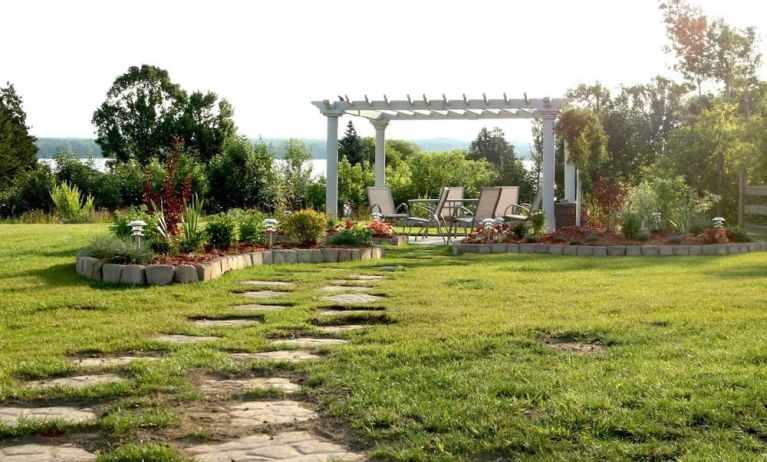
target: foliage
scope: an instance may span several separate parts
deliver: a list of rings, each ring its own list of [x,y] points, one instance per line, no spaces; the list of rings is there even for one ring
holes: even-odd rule
[[[736,226],[731,227],[726,227],[726,233],[727,239],[731,242],[751,242],[753,241],[746,231]]]
[[[717,201],[718,197],[707,192],[699,192],[689,186],[682,177],[663,178],[656,177],[645,181],[634,187],[629,191],[625,205],[626,210],[639,214],[642,221],[642,227],[649,227],[655,230],[666,230],[673,229],[682,234],[688,234],[698,221],[707,221],[703,215],[710,210]]]
[[[168,445],[157,443],[145,443],[137,444],[131,443],[122,445],[107,453],[99,456],[98,462],[184,462],[188,460]]]
[[[530,218],[531,228],[533,234],[539,234],[543,232],[545,228],[545,214],[541,211],[538,211],[531,213]]]
[[[156,217],[149,214],[146,206],[142,205],[122,211],[115,211],[113,215],[113,220],[110,226],[110,232],[114,237],[123,238],[130,238],[132,230],[128,223],[138,220],[143,221],[148,224],[144,229],[144,239],[151,242],[157,239],[156,221]]]
[[[582,183],[587,187],[590,183],[591,177],[607,158],[607,137],[602,124],[598,117],[591,111],[583,109],[574,108],[565,111],[560,114],[558,127],[561,137],[569,146],[570,161],[579,169]]]
[[[209,200],[213,209],[219,211],[227,210],[231,208],[244,208],[255,207],[265,210],[274,210],[277,190],[273,187],[276,180],[271,156],[265,143],[261,141],[255,146],[243,136],[231,139],[224,143],[222,151],[212,158],[207,168],[207,174],[210,194]]]
[[[613,231],[617,226],[624,207],[626,194],[626,190],[622,185],[609,182],[604,177],[600,176],[594,180],[588,202],[589,208],[589,222],[595,227],[603,227],[608,231]]]
[[[409,182],[390,183],[395,200],[399,202],[408,199],[427,197],[436,197],[443,186],[463,186],[465,190],[465,197],[477,197],[481,188],[493,183],[494,173],[489,164],[483,160],[467,160],[465,152],[458,150],[449,152],[419,152],[415,153],[405,161],[410,177]]]
[[[180,241],[179,243],[181,252],[188,253],[192,253],[200,251],[203,247],[205,240],[205,234],[200,225],[200,220],[203,212],[204,200],[199,198],[195,194],[189,203],[184,202],[185,211],[182,216],[181,225]]]
[[[15,216],[33,210],[39,210],[46,213],[53,210],[53,202],[51,196],[51,192],[56,183],[54,175],[46,165],[38,164],[31,169],[26,171],[22,174],[17,175],[9,186],[0,190],[0,216],[5,217]]]
[[[395,233],[393,227],[389,224],[382,221],[372,221],[368,223],[368,228],[370,229],[372,237],[387,238],[393,237]]]
[[[642,228],[642,218],[640,214],[636,212],[632,212],[624,212],[621,217],[621,231],[624,236],[629,239],[635,239],[641,230]]]
[[[346,160],[350,165],[355,166],[364,162],[372,162],[372,154],[375,150],[369,150],[357,133],[352,121],[350,120],[348,124],[343,138],[338,141],[338,151],[339,161]]]
[[[219,214],[208,218],[206,227],[206,231],[208,238],[208,242],[216,248],[220,249],[224,249],[228,248],[237,241],[236,228],[236,223],[232,218],[225,214]]]
[[[642,230],[636,235],[636,239],[643,242],[649,240],[651,236],[650,232],[646,230]]]
[[[352,207],[352,212],[359,212],[365,209],[367,205],[367,192],[366,187],[374,185],[375,181],[374,172],[370,167],[366,160],[356,164],[351,164],[346,158],[339,160],[338,167],[338,191],[339,205],[348,204]]]
[[[239,241],[254,244],[263,244],[265,241],[264,233],[265,229],[263,222],[265,215],[260,213],[252,212],[250,213],[246,213],[238,219],[239,227]]]
[[[61,183],[53,188],[50,194],[57,214],[66,222],[79,222],[86,221],[93,210],[93,199],[91,195],[83,196],[78,188],[67,183]]]
[[[702,235],[704,242],[708,244],[727,243],[728,239],[727,233],[725,228],[709,228],[705,229]]]
[[[9,186],[18,175],[33,168],[36,163],[36,154],[38,150],[34,143],[36,139],[29,134],[29,128],[26,124],[26,114],[23,109],[21,97],[17,94],[13,85],[9,83],[4,87],[0,87],[0,189]]]
[[[485,160],[489,163],[497,167],[501,165],[502,161],[507,158],[515,158],[514,147],[506,140],[504,132],[500,128],[496,127],[490,130],[485,127],[483,127],[478,134],[475,140],[471,141],[467,158],[471,160]]]
[[[517,239],[521,239],[527,234],[527,230],[526,226],[524,222],[518,222],[511,227],[511,232],[514,238]]]
[[[88,256],[105,260],[110,263],[125,264],[143,264],[150,263],[154,257],[154,253],[146,242],[142,241],[140,245],[129,238],[121,238],[110,236],[98,236],[79,252],[77,255]]]
[[[372,232],[371,228],[362,224],[349,221],[344,226],[328,239],[328,243],[335,245],[345,245],[359,247],[369,245]]]
[[[160,234],[166,238],[174,238],[178,233],[178,226],[187,201],[191,200],[192,190],[192,174],[186,175],[181,191],[177,191],[176,173],[182,154],[180,140],[176,137],[172,152],[166,161],[164,182],[161,192],[156,192],[154,184],[154,178],[151,166],[147,166],[145,170],[145,184],[143,202],[151,206],[152,213],[160,213],[162,217],[158,218],[158,227]]]
[[[323,238],[326,232],[327,226],[327,219],[325,215],[310,209],[306,209],[297,211],[284,218],[281,224],[281,230],[290,237],[294,241],[306,245],[315,244]]]
[[[282,162],[277,168],[279,188],[276,200],[278,210],[298,210],[306,205],[306,200],[311,183],[312,167],[310,162],[312,155],[302,140],[290,139],[284,143],[285,156]]]

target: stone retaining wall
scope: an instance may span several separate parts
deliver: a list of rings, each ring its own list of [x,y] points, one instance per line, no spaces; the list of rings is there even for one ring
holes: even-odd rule
[[[721,255],[751,252],[767,250],[767,244],[758,242],[703,245],[630,245],[608,246],[586,245],[530,244],[501,243],[491,244],[465,244],[458,242],[453,244],[453,254],[457,255],[465,253],[531,253],[588,256],[677,256],[700,255]]]
[[[361,248],[286,249],[255,252],[219,257],[209,262],[186,265],[153,264],[149,265],[127,265],[107,263],[100,259],[79,255],[76,260],[76,272],[87,279],[114,284],[131,285],[165,285],[173,283],[184,283],[206,281],[220,277],[227,271],[265,264],[308,263],[318,263],[368,260],[383,258],[384,250],[380,247]]]

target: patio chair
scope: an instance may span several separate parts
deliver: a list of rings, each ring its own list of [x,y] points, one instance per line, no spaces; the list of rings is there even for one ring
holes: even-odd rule
[[[494,214],[494,217],[503,217],[518,205],[519,191],[519,186],[501,186],[498,200]]]
[[[425,237],[429,227],[436,226],[438,234],[444,240],[448,238],[444,233],[443,228],[448,226],[444,213],[446,202],[451,193],[452,188],[444,187],[440,190],[439,196],[434,206],[412,205],[412,212],[420,211],[423,217],[419,216],[411,215],[407,218],[405,222],[408,227],[408,235],[413,227],[419,227],[422,229],[416,235],[416,240],[419,235]],[[462,195],[462,191],[459,193]]]
[[[367,194],[370,207],[370,213],[381,213],[383,222],[397,223],[401,222],[409,218],[409,212],[407,204],[401,204],[395,207],[391,189],[388,187],[367,187]]]
[[[448,187],[447,197],[441,213],[440,215],[444,223],[449,222],[453,216],[457,214],[459,210],[463,207],[464,191],[464,187],[460,186],[455,187]]]
[[[541,191],[539,190],[536,194],[531,204],[526,204],[526,203],[510,205],[503,212],[503,216],[506,221],[516,222],[520,221],[524,222],[529,220],[532,213],[540,210],[542,203]]]
[[[455,228],[475,228],[484,220],[489,218],[494,220],[496,210],[501,192],[501,187],[483,187],[480,192],[480,196],[474,213],[470,213],[469,209],[462,208],[468,214],[453,216],[452,223]]]

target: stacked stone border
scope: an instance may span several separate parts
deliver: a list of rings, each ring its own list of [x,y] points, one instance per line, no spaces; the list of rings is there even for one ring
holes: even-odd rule
[[[271,250],[219,257],[204,263],[180,265],[158,264],[144,265],[130,264],[126,265],[107,263],[100,259],[79,255],[76,260],[76,272],[87,279],[112,284],[141,286],[144,285],[165,285],[176,283],[202,282],[218,278],[228,271],[266,264],[311,263],[327,263],[371,260],[383,258],[384,248],[375,246],[358,248],[288,249]]]
[[[609,246],[587,245],[537,244],[496,243],[492,244],[465,244],[458,242],[453,244],[453,254],[458,255],[466,253],[531,253],[561,255],[594,256],[693,256],[704,255],[723,255],[762,251],[767,249],[767,244],[759,242],[700,245],[623,245]]]

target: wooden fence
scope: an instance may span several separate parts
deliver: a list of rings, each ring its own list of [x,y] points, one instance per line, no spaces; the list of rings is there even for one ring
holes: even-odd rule
[[[767,233],[767,220],[764,220],[759,223],[749,223],[749,219],[755,216],[763,216],[767,217],[767,193],[767,185],[748,185],[746,176],[743,173],[740,178],[739,197],[738,206],[739,204],[738,225],[752,232]]]

